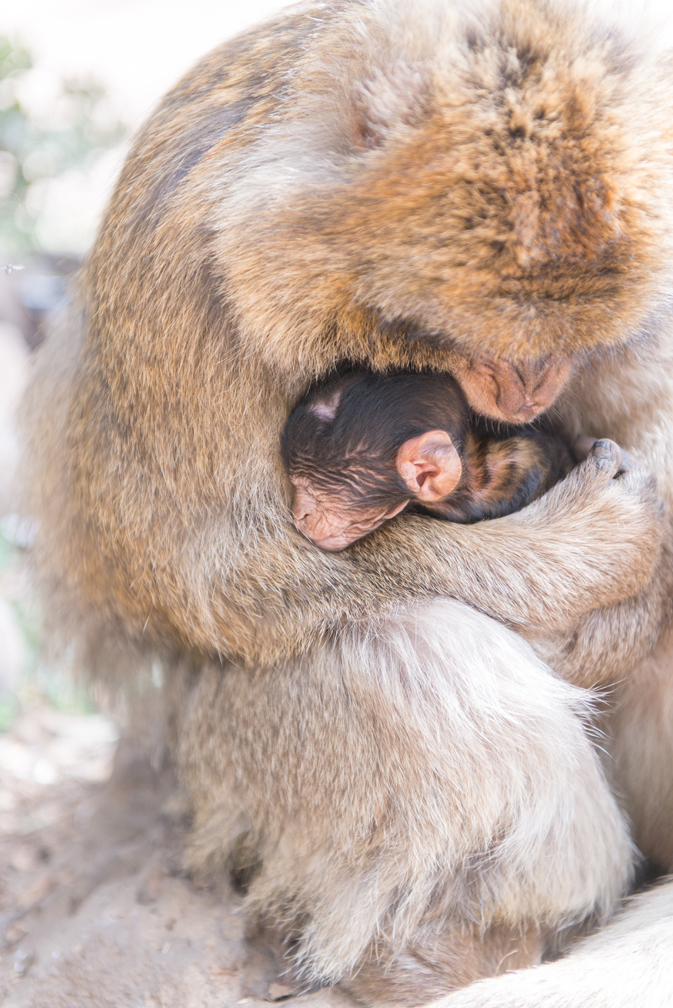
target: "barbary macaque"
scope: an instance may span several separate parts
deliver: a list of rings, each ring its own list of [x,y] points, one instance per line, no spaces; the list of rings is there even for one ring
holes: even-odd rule
[[[380,374],[360,371],[323,382],[311,389],[291,413],[281,437],[282,458],[295,489],[292,511],[297,528],[323,550],[342,550],[409,507],[447,520],[468,523],[510,514],[541,496],[572,469],[578,460],[563,437],[556,432],[500,425],[496,432],[476,423],[458,383],[448,374],[397,372]]]
[[[277,925],[290,938],[294,969],[313,982],[342,983],[367,1004],[418,1004],[472,980],[537,961],[569,926],[609,917],[631,883],[635,841],[653,866],[673,870],[672,602],[673,410],[673,62],[662,31],[645,43],[606,5],[549,0],[328,0],[301,4],[212,51],[174,87],[136,136],[65,321],[41,351],[27,407],[32,512],[40,522],[35,554],[52,620],[110,685],[113,659],[130,706],[136,679],[142,699],[151,661],[162,662],[171,752],[194,814],[188,864],[247,878],[247,912]],[[469,525],[403,513],[340,553],[320,550],[293,526],[279,440],[291,409],[313,383],[345,367],[452,373],[475,413],[502,423],[527,423],[547,412],[568,434],[611,439],[635,457],[626,473],[610,441],[601,441],[567,477],[521,511]],[[612,686],[601,724],[607,769],[587,727],[590,699],[582,687]],[[578,982],[562,1002],[575,1008],[605,1003]]]

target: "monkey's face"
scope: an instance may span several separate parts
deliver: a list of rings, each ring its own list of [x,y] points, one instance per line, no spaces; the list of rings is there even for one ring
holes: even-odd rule
[[[358,508],[349,506],[349,502],[336,494],[328,495],[320,492],[307,479],[299,479],[295,484],[295,495],[292,510],[295,526],[317,546],[324,550],[332,552],[340,551],[373,531],[405,508],[411,498],[390,508]]]
[[[310,346],[328,371],[335,359],[367,360],[370,346],[382,335],[380,358],[404,367],[420,344],[461,356],[463,373],[455,372],[473,408],[498,419],[524,423],[551,404],[569,375],[563,357],[581,365],[586,355],[612,351],[641,336],[645,320],[669,299],[673,238],[670,216],[670,113],[651,76],[645,77],[634,53],[632,82],[622,50],[599,31],[584,37],[581,60],[576,57],[580,24],[572,12],[533,3],[523,19],[519,4],[506,5],[478,45],[466,42],[461,60],[447,59],[443,47],[427,66],[401,58],[373,70],[369,55],[360,82],[353,83],[354,64],[344,60],[344,89],[332,89],[323,80],[287,134],[293,144],[282,150],[309,151],[303,158],[274,159],[274,200],[268,200],[267,176],[261,177],[244,244],[237,230],[227,250],[228,283],[235,285],[238,307],[264,335],[264,352],[275,366],[285,366],[299,345],[304,356]],[[264,275],[264,298],[248,278]],[[240,191],[249,215],[251,186]],[[636,96],[644,113],[634,116]]]
[[[482,415],[511,423],[528,423],[553,403],[565,385],[572,371],[572,364],[568,359],[547,357],[537,361],[516,363],[483,355],[475,359],[457,355],[450,369],[460,384],[467,400],[474,411]]]

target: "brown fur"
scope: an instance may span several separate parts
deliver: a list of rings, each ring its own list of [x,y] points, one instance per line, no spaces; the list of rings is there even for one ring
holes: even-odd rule
[[[527,933],[515,935],[511,929],[496,925],[484,935],[457,928],[439,933],[433,928],[428,935],[419,933],[404,953],[390,961],[382,960],[376,948],[372,949],[371,959],[363,964],[354,978],[343,981],[342,985],[363,1003],[376,1005],[381,999],[381,966],[386,969],[385,1005],[406,1005],[425,1002],[430,997],[439,997],[446,992],[446,977],[450,977],[457,988],[469,984],[474,977],[495,976],[528,966],[538,961],[544,949],[543,937],[534,929]]]
[[[350,374],[341,374],[313,387],[291,413],[281,437],[281,457],[294,489],[292,517],[299,531],[321,548],[334,551],[351,545],[406,508],[465,523],[495,518],[515,512],[541,496],[571,471],[578,459],[560,433],[551,429],[489,428],[488,423],[472,418],[460,386],[452,376],[439,373],[394,372],[382,375],[361,370]],[[593,447],[593,439],[587,439],[583,459]]]
[[[490,969],[510,938],[606,912],[627,883],[630,855],[622,822],[582,728],[579,694],[555,680],[523,642],[494,620],[522,631],[562,675],[582,685],[626,679],[622,692],[640,691],[640,666],[670,618],[673,388],[673,323],[666,302],[673,235],[670,66],[562,5],[510,0],[459,14],[452,5],[345,0],[299,7],[213,51],[170,93],[137,138],[102,226],[65,333],[45,346],[31,394],[33,509],[42,523],[36,551],[45,586],[89,650],[157,647],[173,666],[204,666],[181,735],[180,762],[195,811],[194,865],[233,863],[251,870],[250,904],[298,933],[297,958],[310,976],[335,980],[380,956],[378,981],[367,979],[367,999],[385,1001],[391,956],[408,972],[420,934],[441,948],[428,995]],[[613,437],[645,465],[615,480],[616,459],[598,452],[549,493],[519,514],[469,527],[404,516],[341,555],[322,554],[293,531],[277,441],[292,402],[337,362],[473,372],[484,355],[503,359],[502,375],[519,365],[539,378],[547,358],[570,365],[557,407],[571,432]],[[472,971],[443,948],[454,930],[484,944]],[[641,832],[646,851],[673,865],[672,839],[651,823]],[[668,730],[645,708],[640,723],[652,749]],[[628,773],[617,783],[638,816]],[[409,978],[409,996],[420,999],[423,982]],[[657,472],[666,520],[648,469]]]

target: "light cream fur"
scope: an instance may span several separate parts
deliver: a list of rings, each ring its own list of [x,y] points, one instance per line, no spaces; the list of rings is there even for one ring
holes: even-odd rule
[[[356,967],[373,944],[388,955],[401,952],[423,928],[459,926],[482,934],[492,925],[554,927],[608,912],[628,879],[631,851],[627,833],[584,727],[590,708],[585,693],[554,678],[518,636],[457,602],[438,601],[403,609],[390,618],[351,625],[337,643],[325,644],[299,660],[256,671],[210,669],[197,687],[185,729],[184,773],[197,810],[192,863],[241,857],[240,847],[253,852],[261,867],[251,883],[249,900],[265,915],[283,919],[291,933],[309,917],[295,956],[311,977],[339,978]],[[263,750],[250,724],[256,719],[268,726],[269,739]],[[223,732],[228,746],[213,747],[211,740]],[[317,750],[305,743],[309,732],[318,739]]]

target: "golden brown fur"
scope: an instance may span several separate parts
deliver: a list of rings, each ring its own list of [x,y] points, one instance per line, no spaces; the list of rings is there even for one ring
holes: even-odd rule
[[[673,232],[670,63],[645,54],[585,12],[532,0],[459,5],[429,0],[347,0],[299,7],[213,51],[170,93],[136,139],[85,272],[67,329],[45,347],[31,393],[33,508],[42,525],[36,552],[45,586],[89,650],[157,647],[169,670],[187,661],[202,668],[181,734],[179,764],[196,813],[192,864],[230,864],[250,870],[250,906],[285,923],[308,976],[349,982],[368,1001],[419,1000],[479,975],[520,935],[549,934],[581,918],[606,914],[628,882],[631,856],[624,824],[585,732],[580,691],[559,682],[509,626],[531,640],[557,671],[579,686],[619,681],[624,709],[645,689],[663,703],[666,655],[642,664],[670,619],[673,391],[673,323],[667,301]],[[473,527],[404,516],[342,554],[322,554],[293,530],[277,441],[291,405],[314,380],[340,361],[455,371],[471,401],[494,404],[518,367],[523,389],[544,387],[571,434],[613,437],[645,465],[615,480],[616,458],[600,451],[525,511]],[[626,771],[617,781],[645,852],[673,865],[673,841],[643,805],[642,794],[667,794],[654,756],[637,776]],[[669,729],[645,704],[637,722],[616,718],[618,770],[637,760],[640,745],[668,753]],[[457,950],[478,942],[484,950],[456,967]],[[648,468],[657,473],[664,515]]]

